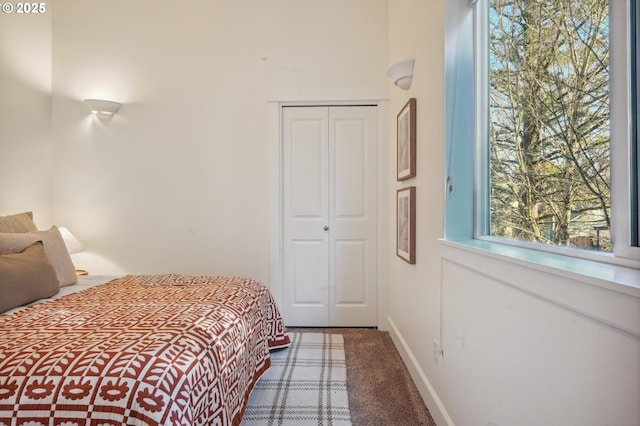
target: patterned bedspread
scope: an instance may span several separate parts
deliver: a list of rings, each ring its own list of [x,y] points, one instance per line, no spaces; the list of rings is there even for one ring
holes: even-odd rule
[[[269,291],[261,284],[248,278],[167,275],[127,276],[101,286],[29,307],[21,311],[0,316],[0,425],[227,425],[239,425],[250,393],[258,379],[270,367],[269,348],[289,345],[289,340],[278,310]]]

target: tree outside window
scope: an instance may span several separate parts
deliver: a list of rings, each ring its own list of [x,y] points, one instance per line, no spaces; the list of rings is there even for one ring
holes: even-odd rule
[[[488,46],[489,86],[490,235],[512,239],[606,251],[613,251],[610,237],[611,193],[609,78],[609,0],[489,0],[489,20]]]

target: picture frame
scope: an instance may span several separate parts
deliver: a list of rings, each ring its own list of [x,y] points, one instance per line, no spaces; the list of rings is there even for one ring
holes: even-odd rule
[[[415,98],[411,98],[406,103],[397,116],[397,180],[402,181],[416,176],[416,106],[417,102]]]
[[[401,258],[410,264],[415,264],[416,260],[415,251],[416,231],[416,187],[412,186],[397,190],[397,200],[396,205],[397,225],[396,250],[397,256]]]

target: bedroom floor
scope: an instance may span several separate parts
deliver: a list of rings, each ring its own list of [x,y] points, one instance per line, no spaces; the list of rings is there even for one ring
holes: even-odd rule
[[[353,425],[419,425],[436,426],[396,349],[388,333],[372,329],[354,328],[290,328],[290,330],[338,333],[344,336],[347,367],[347,384],[349,391],[349,404]]]

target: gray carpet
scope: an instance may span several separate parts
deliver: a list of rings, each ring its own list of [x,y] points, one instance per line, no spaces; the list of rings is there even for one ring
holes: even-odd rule
[[[425,404],[388,332],[373,329],[351,328],[327,329],[331,333],[339,333],[344,336],[347,365],[347,382],[352,423],[357,426],[436,426]]]
[[[343,335],[337,334],[288,331],[292,342],[291,347],[271,352],[272,365],[255,386],[251,396],[241,424],[245,426],[261,425],[327,425],[346,426],[351,425],[346,380],[346,367]]]

